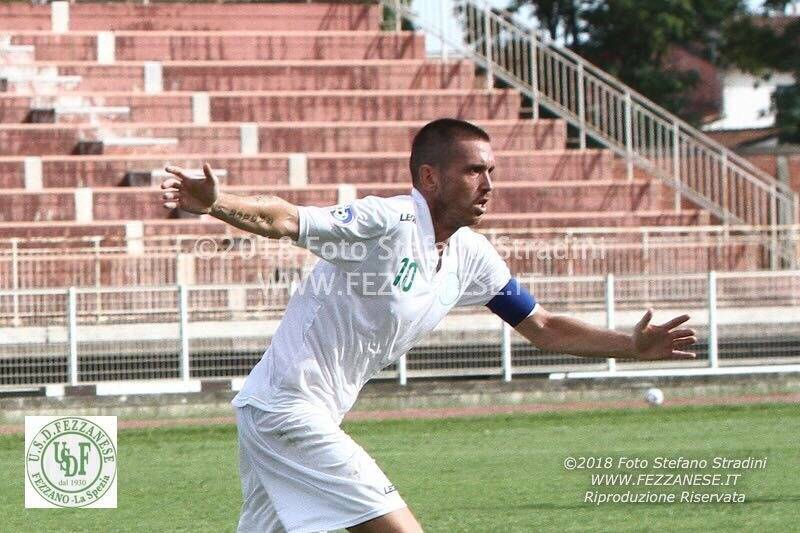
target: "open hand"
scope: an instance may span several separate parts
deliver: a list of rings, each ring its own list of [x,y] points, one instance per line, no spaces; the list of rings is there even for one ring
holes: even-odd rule
[[[188,175],[184,169],[178,167],[168,166],[164,170],[175,176],[166,178],[160,186],[163,190],[162,197],[165,208],[170,209],[179,208],[195,214],[205,214],[210,212],[219,195],[219,182],[208,163],[203,165],[204,177],[198,178]]]
[[[695,353],[682,351],[696,342],[695,331],[691,329],[675,329],[690,319],[689,315],[681,315],[661,325],[650,325],[653,314],[653,310],[649,308],[643,317],[634,329],[633,338],[635,357],[640,360],[683,359],[692,359],[696,357]]]

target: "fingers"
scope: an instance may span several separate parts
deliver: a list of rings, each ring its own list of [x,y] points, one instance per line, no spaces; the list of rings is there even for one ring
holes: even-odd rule
[[[681,351],[677,350],[673,350],[670,358],[677,359],[696,359],[696,354],[691,352]]]
[[[184,169],[179,167],[169,165],[165,167],[165,171],[174,175],[179,178],[184,179],[188,177]]]
[[[181,180],[176,178],[167,178],[162,182],[161,187],[163,189],[176,188],[180,188],[182,184]]]
[[[686,337],[692,337],[696,335],[695,331],[691,329],[681,329],[675,330],[669,333],[670,338],[673,340]]]
[[[653,314],[652,308],[649,308],[643,316],[642,318],[636,326],[636,329],[641,330],[645,329],[649,323],[652,318]]]
[[[180,199],[180,191],[175,188],[168,188],[163,191],[162,195],[162,199],[164,202],[163,206],[167,209],[174,209],[178,207],[178,203]]]
[[[684,323],[690,319],[690,316],[686,314],[673,318],[673,319],[658,327],[660,327],[667,330],[671,330],[676,327]]]
[[[219,182],[211,167],[207,162],[203,166],[203,170],[205,177],[206,182],[210,182],[210,184],[216,188]]]
[[[685,337],[672,341],[672,348],[684,348],[692,345],[698,341],[695,337]]]

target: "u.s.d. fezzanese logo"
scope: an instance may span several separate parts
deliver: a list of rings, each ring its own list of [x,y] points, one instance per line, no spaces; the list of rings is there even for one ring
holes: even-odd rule
[[[96,508],[116,508],[117,504],[117,434],[117,421],[115,416],[25,416],[25,508],[79,507]]]

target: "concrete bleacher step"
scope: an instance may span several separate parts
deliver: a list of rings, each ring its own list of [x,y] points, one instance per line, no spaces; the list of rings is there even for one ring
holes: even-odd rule
[[[495,183],[506,181],[558,181],[609,180],[613,178],[613,155],[609,150],[581,150],[494,151],[496,166],[493,176]],[[366,183],[378,181],[388,183],[406,183],[410,180],[408,168],[408,152],[393,153],[329,154],[309,154],[308,163],[308,183]]]
[[[273,153],[409,151],[414,134],[424,125],[425,121],[392,121],[388,122],[296,122],[241,124],[236,123],[188,124],[137,124],[113,125],[100,128],[91,126],[73,125],[0,124],[0,143],[5,149],[4,155],[21,155],[102,154],[102,146],[95,146],[105,137],[173,138],[179,142],[174,148],[173,153],[234,153],[251,151]],[[494,150],[551,150],[563,148],[567,125],[561,120],[537,120],[510,119],[506,120],[474,121],[490,133]],[[85,142],[86,150],[75,148],[78,142]]]
[[[75,90],[79,88],[81,81],[81,76],[63,75],[48,75],[24,76],[11,76],[7,77],[0,74],[0,92],[23,93],[48,94],[58,94],[65,91]]]
[[[28,44],[12,44],[12,37],[9,35],[0,36],[0,66],[18,65],[32,63],[35,59],[35,46]]]
[[[17,63],[3,64],[3,52],[0,46],[0,92],[43,94],[44,93],[53,94],[65,91],[77,90],[82,79],[80,75],[66,74],[59,71],[58,65],[48,64],[33,64],[29,63],[21,64]]]
[[[0,122],[15,123],[19,122],[34,123],[66,123],[99,124],[106,121],[113,121],[122,118],[128,118],[130,114],[130,106],[118,105],[107,105],[102,97],[67,93],[41,94],[21,96],[16,94],[5,95],[0,92]]]
[[[56,72],[82,80],[79,86],[64,87],[64,90],[153,92],[170,91],[266,91],[424,89],[469,89],[475,84],[474,65],[468,61],[445,61],[409,60],[259,61],[217,61],[137,62],[122,62],[106,65],[90,62],[37,63],[35,68]]]
[[[489,206],[489,212],[502,213],[570,212],[635,211],[670,210],[673,206],[672,191],[660,183],[647,180],[624,181],[620,180],[603,180],[601,181],[567,181],[545,182],[523,181],[503,182],[495,181],[495,186]],[[390,196],[398,194],[407,194],[407,186],[398,184],[365,184],[357,186],[358,196],[373,194],[379,196]]]
[[[130,137],[100,136],[97,140],[89,141],[79,141],[73,150],[76,155],[119,155],[142,154],[159,154],[163,155],[174,153],[178,143],[178,138],[160,137]]]
[[[79,32],[59,33],[48,31],[15,31],[9,37],[10,42],[18,46],[27,45],[35,46],[35,59],[42,61],[96,61],[100,59],[122,61],[228,60],[233,61],[264,60],[421,59],[426,58],[424,34],[412,32],[337,31],[215,31],[170,31],[128,31],[106,32],[103,37],[98,38],[98,32]],[[25,63],[33,60],[33,48]],[[98,40],[104,50],[98,54]]]
[[[380,23],[380,7],[376,5],[341,3],[269,3],[268,7],[258,3],[158,3],[142,4],[110,3],[70,3],[65,21],[60,22],[70,31],[103,30],[202,30],[250,30],[271,31],[282,30],[305,31],[334,30],[378,30]],[[49,5],[32,5],[28,2],[20,3],[11,2],[0,4],[0,30],[50,30],[58,24],[53,15],[60,12]]]
[[[163,67],[163,81],[165,90],[217,91],[304,90],[323,90],[438,89],[465,89],[474,86],[474,65],[468,61],[443,61],[412,60],[287,61],[249,62],[238,61],[233,65],[222,62],[166,62]]]
[[[672,210],[640,211],[563,212],[521,213],[496,213],[491,211],[485,215],[477,228],[482,229],[526,229],[604,227],[677,226],[686,226],[709,225],[716,222],[707,211],[695,209],[687,209],[679,212]]]
[[[69,123],[82,123],[96,124],[119,121],[124,119],[130,115],[130,108],[126,106],[97,106],[93,105],[79,106],[73,106],[65,105],[52,108],[54,120],[54,123],[62,124]]]
[[[118,93],[75,93],[71,95],[92,106],[129,107],[128,122],[172,122],[177,123],[244,122],[346,121],[428,120],[432,117],[445,116],[476,120],[519,118],[520,93],[510,90],[449,90],[320,91],[304,91],[216,92],[203,93],[177,92],[164,94]],[[0,123],[22,123],[28,121],[31,108],[44,106],[33,104],[37,97],[0,94]]]
[[[64,221],[88,222],[100,220],[118,221],[168,218],[171,213],[162,206],[160,190],[156,188],[112,187],[90,188],[58,188],[39,191],[27,191],[19,189],[0,189],[0,222]],[[663,185],[653,182],[636,180],[632,182],[606,181],[562,182],[547,183],[539,182],[506,182],[496,183],[489,209],[495,212],[561,212],[640,211],[665,210],[671,207],[672,198]],[[333,205],[339,202],[339,185],[320,185],[304,187],[292,187],[273,185],[264,187],[240,186],[228,186],[224,189],[239,194],[274,194],[301,205]],[[371,194],[386,196],[408,193],[408,185],[365,184],[354,188],[358,197]]]
[[[162,181],[173,176],[162,167],[156,169],[137,171],[131,171],[126,173],[122,183],[123,186],[132,187],[152,187],[159,186]],[[204,172],[202,168],[184,168],[185,173],[189,176],[199,179],[204,178]],[[227,181],[228,175],[227,170],[219,168],[212,168],[213,172],[220,181]]]
[[[419,120],[442,116],[469,119],[505,119],[518,118],[521,98],[518,92],[510,90],[392,90],[379,91],[317,91],[261,93],[211,93],[211,120],[219,121],[272,122],[298,120],[302,121],[395,120]]]
[[[126,175],[151,171],[170,164],[188,168],[201,168],[206,161],[214,167],[227,170],[226,185],[256,185],[265,184],[288,185],[347,183],[409,183],[408,152],[392,153],[309,153],[298,157],[292,154],[259,154],[255,155],[193,154],[76,155],[47,155],[36,159],[38,180],[44,188],[70,187],[100,187],[115,186],[123,183]],[[496,166],[494,182],[535,181],[544,183],[555,181],[593,181],[613,179],[613,156],[609,150],[556,150],[552,151],[495,151]],[[0,187],[23,188],[31,181],[31,158],[16,157],[0,157]]]

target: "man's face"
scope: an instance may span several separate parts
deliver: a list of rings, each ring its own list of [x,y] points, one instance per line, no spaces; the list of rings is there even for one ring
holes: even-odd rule
[[[489,142],[477,139],[456,141],[447,163],[440,169],[440,178],[436,196],[438,216],[448,225],[452,227],[472,226],[478,223],[485,212],[493,187],[491,175],[495,167],[494,156]]]

